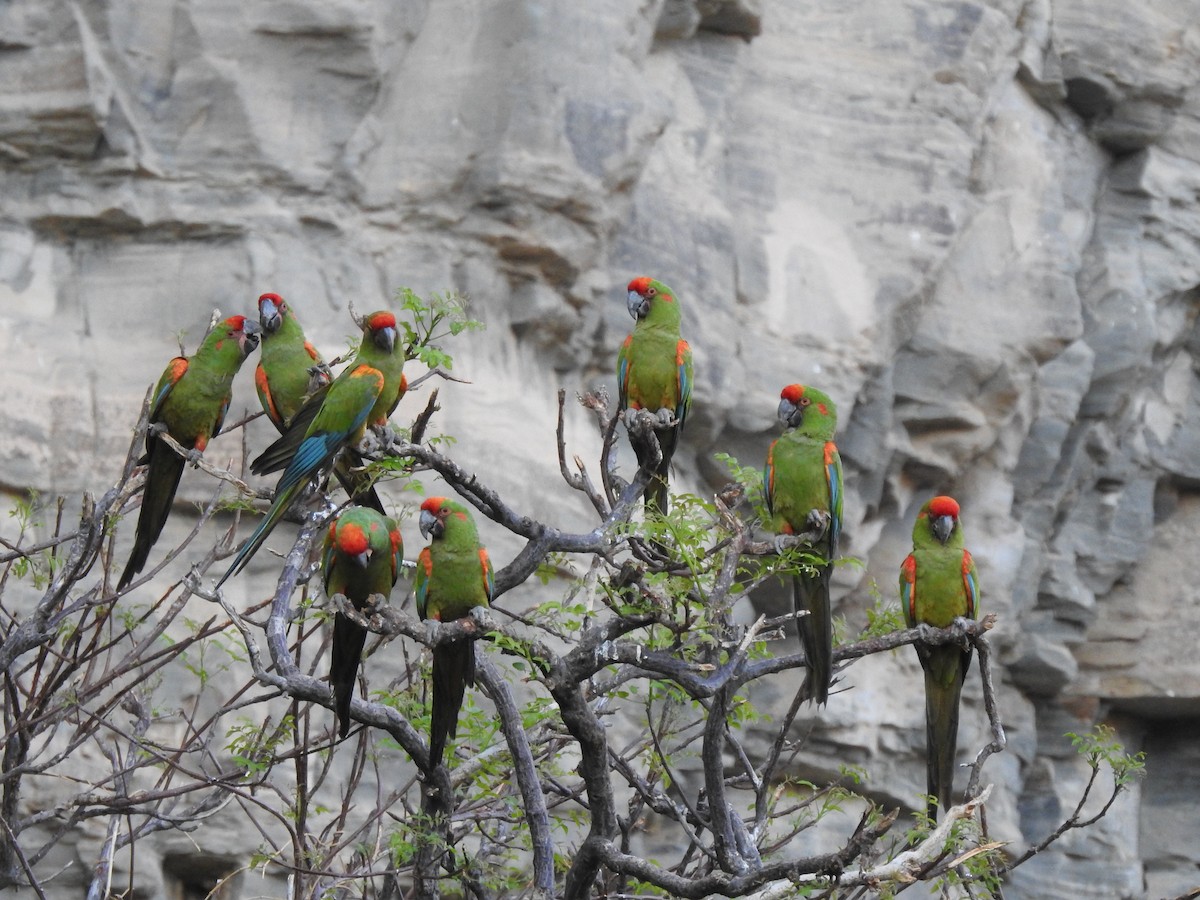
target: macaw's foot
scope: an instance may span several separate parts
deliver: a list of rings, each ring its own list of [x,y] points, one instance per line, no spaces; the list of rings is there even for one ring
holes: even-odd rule
[[[432,647],[435,646],[439,635],[440,622],[433,619],[426,619],[424,623],[428,645]]]
[[[327,364],[321,363],[310,367],[307,369],[309,377],[308,390],[309,395],[332,381],[332,373],[330,368]]]
[[[817,509],[811,509],[806,518],[806,531],[809,535],[808,540],[813,543],[817,542],[824,537],[830,526],[831,520],[831,516],[828,511]]]

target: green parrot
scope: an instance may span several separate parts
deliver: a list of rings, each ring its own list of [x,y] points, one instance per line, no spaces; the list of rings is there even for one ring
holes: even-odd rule
[[[257,299],[263,333],[262,349],[255,379],[259,398],[265,413],[281,434],[285,433],[291,422],[310,399],[319,394],[313,410],[317,409],[332,378],[319,353],[306,339],[292,308],[279,294],[265,292]],[[371,507],[383,515],[387,513],[370,480],[357,471],[364,464],[361,456],[352,447],[346,447],[335,463],[334,474],[357,504]]]
[[[156,426],[197,455],[204,451],[210,439],[219,432],[232,397],[232,382],[243,361],[259,342],[259,328],[254,322],[240,315],[227,318],[210,330],[192,358],[178,357],[171,360],[155,388],[146,438],[146,452],[138,463],[149,464],[133,549],[117,586],[122,591],[145,566],[149,553],[165,525],[186,461],[157,437]]]
[[[389,596],[398,577],[403,553],[403,544],[398,525],[394,520],[366,507],[350,507],[331,522],[324,544],[322,563],[326,597],[343,594],[360,610],[366,607],[368,598],[374,594]],[[339,737],[345,737],[350,728],[350,709],[355,680],[367,635],[366,630],[339,612],[334,619],[330,678],[339,725]]]
[[[284,434],[251,464],[251,469],[258,475],[283,469],[270,510],[217,583],[218,588],[231,576],[242,569],[270,534],[305,484],[333,461],[339,450],[357,445],[368,425],[384,426],[406,388],[403,372],[404,354],[396,349],[396,321],[392,312],[378,311],[363,320],[364,334],[355,358],[324,391],[317,392],[293,418]]]
[[[670,430],[658,430],[662,458],[645,493],[647,508],[652,505],[663,515],[667,514],[669,468],[683,424],[690,408],[693,380],[692,354],[688,343],[680,337],[681,309],[674,292],[664,284],[646,277],[632,279],[627,288],[627,308],[635,320],[634,330],[625,340],[619,352],[617,370],[620,408],[672,414],[677,422]],[[652,451],[641,441],[630,438],[641,469],[651,465]]]
[[[919,511],[913,530],[913,550],[902,565],[899,579],[902,607],[909,628],[922,623],[939,628],[949,627],[957,617],[976,618],[978,609],[979,585],[974,561],[966,548],[959,518],[959,504],[950,496],[937,496],[926,502]],[[926,700],[928,816],[936,821],[938,808],[951,804],[959,718],[960,695],[972,654],[971,649],[953,644],[934,646],[916,643],[915,647],[925,675]]]
[[[782,534],[794,534],[811,530],[810,513],[827,514],[828,522],[823,538],[811,548],[828,562],[814,573],[793,578],[793,593],[796,612],[808,612],[798,620],[798,628],[809,668],[806,683],[809,698],[822,705],[827,702],[832,675],[832,612],[830,598],[831,563],[836,558],[842,523],[843,487],[841,459],[834,441],[837,421],[836,407],[827,395],[815,388],[794,384],[783,387],[777,414],[788,430],[770,446],[764,470],[764,481],[767,506]]]
[[[422,503],[419,522],[420,532],[430,538],[430,544],[419,553],[416,569],[415,590],[417,610],[421,618],[447,622],[466,616],[476,606],[488,606],[494,591],[494,572],[486,549],[480,545],[476,525],[464,504],[441,497],[430,497]],[[464,640],[433,649],[430,768],[440,765],[447,740],[456,736],[457,722],[466,686],[475,684],[473,641]]]
[[[264,411],[281,434],[314,389],[332,380],[327,370],[312,373],[313,367],[323,367],[324,363],[319,353],[307,340],[291,308],[279,294],[265,293],[258,298],[259,319],[263,332],[261,354],[255,377],[257,392]]]

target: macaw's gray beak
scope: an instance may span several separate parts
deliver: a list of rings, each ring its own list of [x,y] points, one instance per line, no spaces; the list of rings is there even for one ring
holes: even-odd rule
[[[248,354],[258,347],[260,341],[261,327],[250,319],[246,319],[244,323],[241,335],[239,339],[239,344],[244,356]]]
[[[934,518],[931,523],[931,529],[934,536],[943,544],[947,542],[953,532],[955,521],[953,517],[945,515]]]
[[[441,532],[440,522],[437,516],[427,510],[422,510],[419,519],[419,529],[422,535],[426,537],[430,537],[439,536]]]
[[[631,290],[627,296],[627,308],[631,316],[636,319],[644,318],[648,314],[650,307],[650,298]]]
[[[372,550],[369,548],[363,552],[352,557],[352,558],[360,567],[365,569],[369,564],[372,554]]]
[[[277,305],[272,300],[263,300],[260,304],[260,323],[265,332],[273,334],[278,330],[282,323],[282,315]]]
[[[393,352],[397,336],[396,329],[390,326],[377,330],[374,335],[374,339],[378,347],[389,354]]]
[[[777,418],[787,427],[797,427],[800,423],[803,417],[803,409],[785,398],[780,401],[777,411]]]

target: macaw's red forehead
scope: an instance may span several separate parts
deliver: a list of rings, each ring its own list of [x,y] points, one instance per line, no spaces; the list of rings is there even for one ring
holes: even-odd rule
[[[420,509],[436,515],[441,511],[442,506],[445,501],[445,497],[429,497],[421,505]]]
[[[652,279],[645,276],[641,276],[630,281],[627,288],[628,291],[635,292],[639,294],[645,294],[651,283]]]
[[[396,328],[396,318],[391,312],[385,311],[379,311],[371,315],[367,320],[369,330],[376,331],[387,327]]]
[[[798,384],[792,384],[784,387],[781,392],[781,399],[785,399],[794,405],[798,404],[805,391],[805,386]]]
[[[369,546],[369,540],[367,535],[357,523],[349,522],[343,523],[335,522],[333,526],[335,530],[334,537],[337,547],[344,552],[353,555],[357,555],[366,551]]]
[[[241,315],[236,315],[227,318],[224,323],[232,331],[240,331],[244,330],[245,324],[245,317]]]
[[[285,302],[279,294],[267,292],[260,295],[257,302],[260,310],[264,302],[270,302],[279,307],[285,306]]]
[[[936,497],[929,501],[929,509],[932,514],[937,517],[948,516],[957,519],[959,515],[960,507],[955,499],[946,495],[942,495]]]

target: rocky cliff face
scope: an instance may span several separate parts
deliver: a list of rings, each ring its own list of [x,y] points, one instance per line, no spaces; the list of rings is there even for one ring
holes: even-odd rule
[[[993,828],[1015,843],[1039,839],[1072,808],[1084,774],[1061,735],[1105,719],[1150,756],[1148,779],[1101,825],[1022,868],[1013,897],[1171,896],[1195,885],[1195,848],[1184,826],[1200,795],[1194,775],[1200,672],[1191,649],[1200,614],[1189,555],[1200,521],[1200,87],[1200,6],[1195,1],[1019,0],[806,4],[749,0],[613,0],[603,4],[492,0],[92,3],[16,1],[0,6],[0,422],[0,481],[9,491],[101,491],[117,474],[143,394],[182,339],[193,349],[213,309],[248,313],[258,292],[276,290],[295,304],[313,341],[334,352],[350,329],[346,303],[364,311],[388,305],[396,287],[467,293],[489,330],[457,346],[457,370],[473,384],[443,387],[442,428],[460,438],[454,453],[519,508],[569,527],[587,522],[578,500],[544,486],[556,479],[554,390],[611,384],[616,345],[628,329],[621,287],[634,274],[655,274],[678,290],[696,360],[695,409],[677,459],[681,485],[703,492],[724,481],[715,450],[757,464],[769,443],[779,387],[795,380],[821,385],[838,401],[847,481],[846,551],[867,564],[840,570],[841,612],[858,629],[872,584],[890,596],[916,507],[933,491],[959,497],[999,647],[1010,751],[988,770],[999,786]],[[920,703],[899,707],[884,685],[919,696],[919,671],[910,653],[850,669],[849,687],[816,723],[814,768],[852,758],[907,804],[922,790]],[[598,443],[581,411],[571,411],[569,438],[583,456]],[[965,710],[963,746],[982,736],[982,712]],[[254,405],[247,372],[234,404]]]

